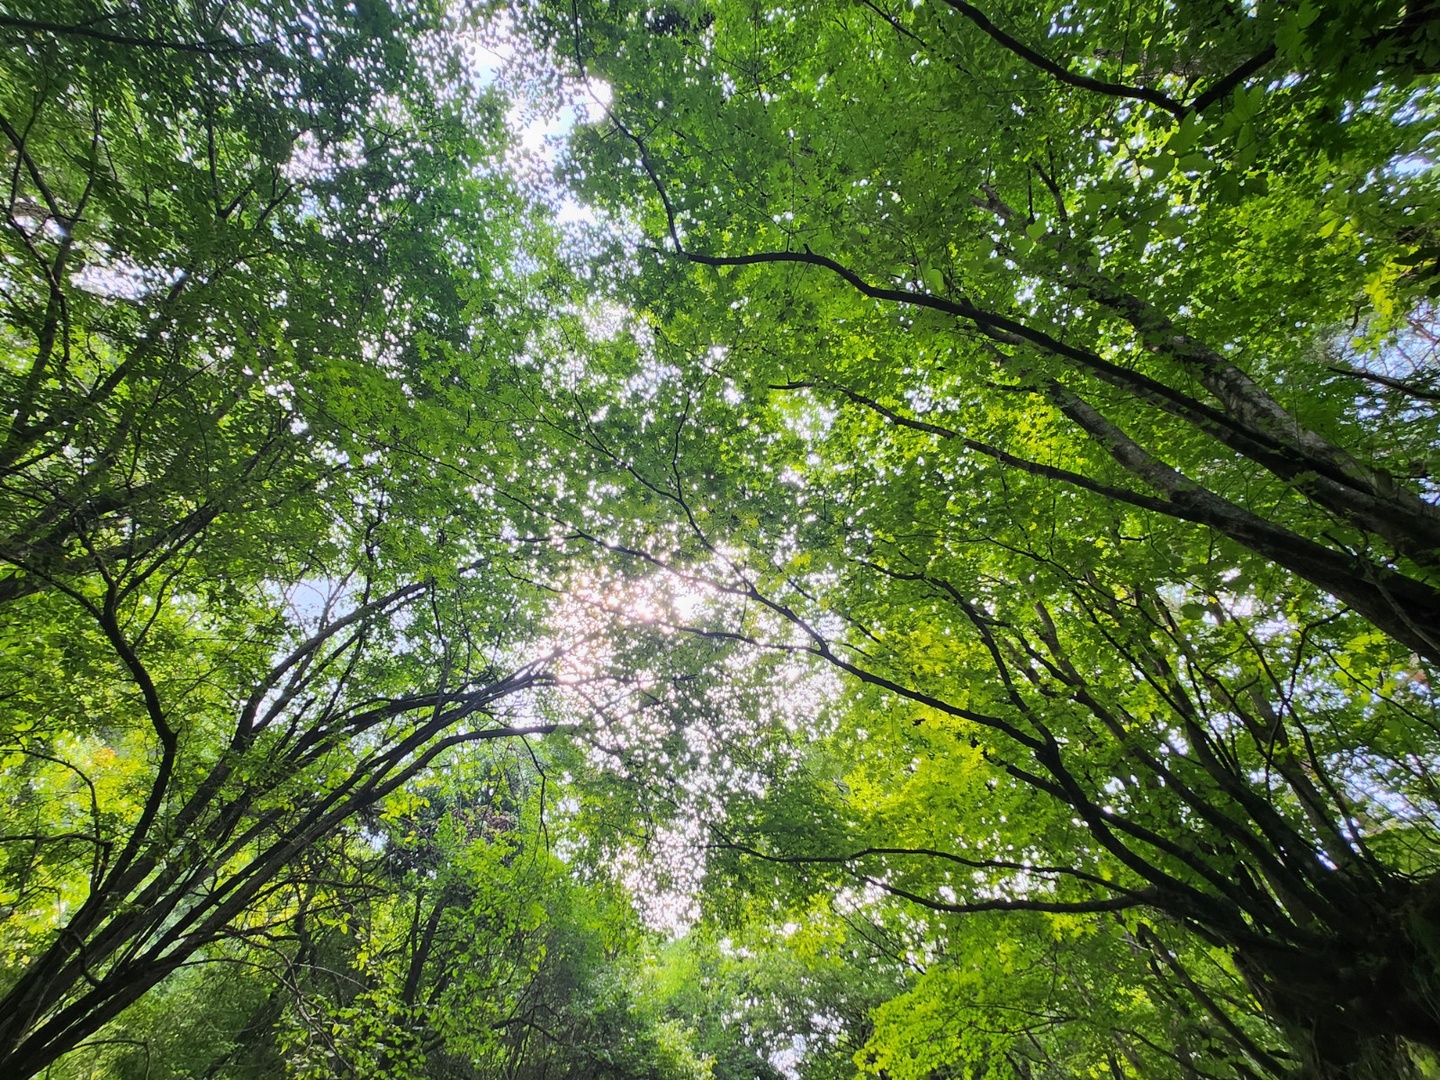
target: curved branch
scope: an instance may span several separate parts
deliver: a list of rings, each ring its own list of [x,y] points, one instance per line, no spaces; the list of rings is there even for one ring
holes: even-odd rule
[[[1021,873],[1067,876],[1128,896],[1140,896],[1140,892],[1122,887],[1115,882],[1073,867],[1035,865],[1009,860],[987,859],[973,859],[950,852],[927,848],[889,847],[865,847],[843,855],[779,855],[767,853],[743,844],[726,840],[714,846],[778,864],[797,865],[847,865],[872,856],[910,856],[951,862],[969,869],[987,869],[1010,870]]]
[[[1169,113],[1177,119],[1182,119],[1193,109],[1161,92],[1145,87],[1114,83],[1075,73],[1068,68],[1044,55],[999,28],[982,11],[963,0],[944,0],[948,6],[969,21],[1004,49],[1063,84],[1113,98],[1141,101],[1155,106]]]
[[[1189,105],[1191,111],[1202,112],[1211,105],[1221,100],[1276,58],[1278,48],[1272,43],[1215,83]]]
[[[768,854],[741,844],[727,843],[720,846],[767,862],[790,865],[825,864],[846,867],[853,876],[890,894],[931,909],[948,913],[969,914],[990,911],[1034,911],[1054,913],[1089,913],[1119,911],[1153,903],[1159,896],[1157,889],[1129,890],[1076,870],[1060,867],[1032,867],[1000,860],[972,860],[939,850],[873,847],[861,849],[848,855],[824,856],[784,856]],[[1070,875],[1121,894],[1105,898],[1071,901],[1050,901],[1027,898],[997,898],[979,901],[951,902],[924,897],[851,868],[851,864],[868,856],[885,854],[914,855],[944,859],[972,868],[1014,869],[1019,871]]]
[[[156,37],[142,37],[106,31],[87,24],[64,24],[9,15],[0,15],[0,27],[30,32],[45,33],[60,37],[81,37],[126,46],[216,56],[245,52],[265,47],[269,43],[245,43],[225,38],[197,41],[186,41]]]

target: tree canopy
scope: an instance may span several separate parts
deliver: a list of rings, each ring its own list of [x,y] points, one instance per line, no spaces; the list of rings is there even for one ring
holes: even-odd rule
[[[1435,164],[1440,26],[1429,3],[675,2],[105,5],[67,0],[0,12],[0,149],[5,167],[0,380],[0,1075],[591,1078],[598,1080],[1420,1079],[1440,1074],[1440,488],[1440,199]]]

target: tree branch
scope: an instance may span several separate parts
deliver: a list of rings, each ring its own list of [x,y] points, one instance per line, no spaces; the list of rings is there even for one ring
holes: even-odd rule
[[[244,52],[267,47],[269,42],[244,43],[225,38],[197,41],[185,41],[166,38],[133,36],[100,29],[88,24],[65,24],[0,14],[0,28],[42,33],[63,37],[81,37],[129,47],[136,47],[195,54],[218,56]]]

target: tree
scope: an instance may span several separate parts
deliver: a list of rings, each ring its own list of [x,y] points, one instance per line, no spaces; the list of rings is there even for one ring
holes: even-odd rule
[[[504,745],[475,749],[440,772],[399,791],[368,814],[346,870],[344,861],[307,913],[306,954],[294,960],[282,991],[288,1000],[278,1036],[289,1072],[298,1076],[499,1076],[516,1067],[509,1033],[524,1002],[553,962],[555,928],[584,906],[584,898],[571,893],[565,868],[545,849],[533,749]]]
[[[566,7],[539,17],[552,48],[616,94],[609,117],[587,134],[572,171],[587,196],[644,222],[640,277],[611,279],[642,297],[636,361],[668,373],[642,438],[624,413],[574,425],[608,483],[655,493],[647,519],[608,542],[611,548],[748,601],[747,613],[712,631],[816,656],[915,708],[894,740],[900,762],[918,751],[914,725],[935,725],[973,756],[975,801],[947,816],[913,811],[935,840],[755,846],[762,858],[840,862],[874,886],[953,914],[1015,908],[1074,915],[1146,910],[1220,948],[1312,1075],[1404,1072],[1408,1045],[1440,1046],[1433,994],[1434,810],[1425,762],[1432,759],[1436,511],[1428,479],[1436,440],[1427,359],[1407,368],[1397,350],[1428,331],[1431,97],[1410,81],[1429,67],[1399,13],[1359,6],[1294,12],[1200,7],[981,9],[955,3],[893,9],[720,5],[700,14]],[[1370,52],[1340,49],[1360,24],[1382,27]],[[1272,1070],[1262,1046],[1235,1069]],[[580,416],[619,393],[599,384]]]
[[[513,470],[519,461],[509,416],[526,375],[518,360],[532,319],[515,298],[530,288],[512,255],[528,212],[494,162],[505,142],[498,103],[470,84],[463,51],[437,6],[359,4],[329,13],[304,6],[158,6],[120,11],[63,3],[0,19],[7,57],[0,92],[6,171],[0,518],[0,633],[6,691],[0,710],[5,826],[0,839],[0,1071],[19,1077],[43,1072],[192,960],[287,934],[305,905],[308,850],[462,746],[555,727],[537,711],[557,647],[533,623],[541,598],[519,580],[536,570],[513,539],[529,527],[483,480]]]

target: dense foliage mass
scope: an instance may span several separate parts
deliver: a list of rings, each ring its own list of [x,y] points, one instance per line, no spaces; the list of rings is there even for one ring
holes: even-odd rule
[[[0,1076],[983,1080],[1420,1078],[1440,1074],[1440,488],[1440,192],[1435,183],[1440,22],[1429,3],[1042,2],[699,3],[105,5],[59,0],[0,12],[4,232],[0,232]],[[564,105],[575,129],[536,151],[535,122]]]

